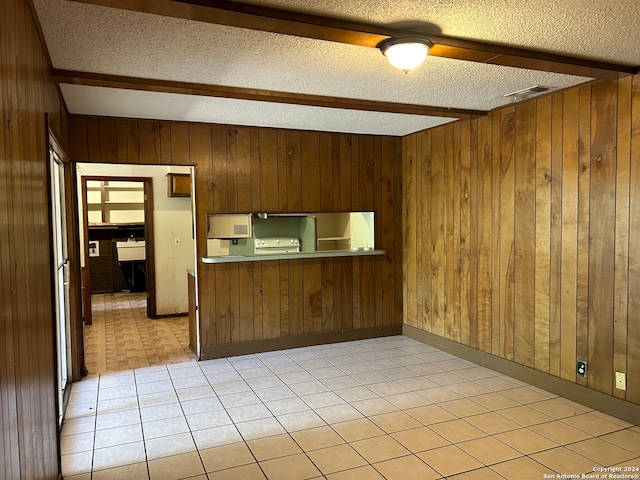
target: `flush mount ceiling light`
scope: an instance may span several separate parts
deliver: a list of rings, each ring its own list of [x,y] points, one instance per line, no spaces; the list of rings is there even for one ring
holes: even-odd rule
[[[433,44],[429,40],[421,38],[389,38],[379,43],[378,47],[387,58],[392,65],[402,70],[406,73],[410,70],[422,64],[425,59],[429,49]]]

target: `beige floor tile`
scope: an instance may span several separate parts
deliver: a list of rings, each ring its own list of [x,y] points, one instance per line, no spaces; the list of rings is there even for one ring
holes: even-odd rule
[[[93,451],[86,451],[84,452],[74,453],[61,456],[61,465],[63,476],[70,476],[90,472],[92,468]]]
[[[372,466],[368,465],[332,474],[326,476],[327,480],[385,480]]]
[[[318,470],[305,454],[298,454],[260,462],[260,466],[269,480],[278,480],[282,479],[293,480],[301,480],[308,479],[321,474]]]
[[[438,472],[441,476],[448,476],[483,467],[483,464],[459,448],[454,445],[447,446],[418,453],[417,456],[429,466]]]
[[[374,463],[374,467],[383,475],[386,480],[434,480],[440,478],[440,474],[427,465],[417,457],[413,455],[409,455],[381,462]]]
[[[455,384],[448,386],[449,389],[465,397],[473,397],[473,396],[491,393],[491,390],[487,389],[487,388],[473,382],[464,382],[466,383]]]
[[[449,401],[462,398],[462,396],[445,387],[436,387],[418,391],[417,393],[433,403],[437,403]]]
[[[530,407],[543,413],[555,419],[561,419],[578,415],[583,414],[585,409],[577,408],[575,403],[567,403],[557,399],[550,399],[543,401],[529,404]]]
[[[332,428],[328,426],[325,426],[291,433],[291,435],[304,451],[309,451],[345,443],[344,439]]]
[[[250,464],[219,471],[215,473],[215,477],[209,477],[217,480],[263,480],[266,478],[261,469],[257,463]]]
[[[621,430],[623,427],[616,423],[596,416],[589,413],[563,419],[563,422],[588,433],[595,436],[605,435],[606,434]]]
[[[369,399],[352,402],[351,405],[364,415],[367,416],[379,415],[381,414],[394,412],[399,410],[396,406],[382,398],[372,398]]]
[[[560,421],[555,421],[547,423],[533,426],[530,429],[552,440],[561,445],[572,443],[591,438],[591,435],[583,431],[577,429]]]
[[[513,459],[522,455],[521,453],[492,437],[485,437],[457,444],[457,446],[486,465],[491,465]]]
[[[498,474],[492,470],[488,467],[478,469],[456,475],[448,477],[448,480],[503,480],[502,476]]]
[[[414,428],[421,426],[419,422],[405,413],[400,411],[398,412],[393,412],[374,416],[370,418],[373,422],[386,432],[391,433]]]
[[[78,434],[62,436],[60,438],[60,451],[61,455],[64,455],[72,453],[77,453],[85,451],[92,451],[94,447],[94,432],[87,432]]]
[[[519,403],[499,393],[493,392],[491,393],[475,396],[474,395],[473,401],[480,404],[484,406],[490,410],[499,410],[519,406]]]
[[[184,454],[149,461],[148,465],[151,480],[177,480],[203,474],[204,470],[200,457],[198,453],[192,452]]]
[[[496,464],[491,466],[490,468],[498,473],[508,480],[541,479],[545,478],[545,475],[555,475],[554,471],[527,457],[522,457],[508,461]]]
[[[407,409],[406,412],[424,425],[429,425],[446,421],[453,420],[457,418],[454,414],[446,410],[439,405],[428,405],[420,407]]]
[[[449,442],[439,435],[437,434],[427,427],[419,427],[419,428],[393,433],[392,436],[394,438],[413,453],[416,453],[435,448],[441,447],[449,444]]]
[[[594,438],[584,441],[575,443],[567,446],[567,448],[595,461],[599,464],[608,466],[630,460],[636,457],[636,454],[600,439]]]
[[[526,455],[558,447],[559,445],[555,442],[529,429],[520,429],[502,433],[495,436],[497,439]]]
[[[292,432],[321,426],[325,425],[324,420],[311,410],[282,415],[277,417],[278,422],[289,432]]]
[[[520,428],[520,425],[494,412],[489,412],[483,414],[466,417],[465,420],[476,427],[489,434],[494,435],[499,433],[517,429]]]
[[[521,406],[504,409],[499,411],[498,413],[503,416],[525,427],[535,425],[552,421],[552,418],[527,406],[521,405]]]
[[[280,435],[247,441],[247,443],[253,454],[258,461],[266,460],[284,456],[292,455],[301,452],[301,450],[297,443],[293,440],[289,434]]]
[[[162,437],[146,440],[145,443],[146,454],[148,459],[155,459],[189,452],[197,450],[193,440],[191,433],[183,433],[180,434]]]
[[[148,479],[147,462],[141,462],[134,464],[103,470],[93,472],[93,480],[111,480],[115,479],[122,480],[139,480]]]
[[[309,457],[320,470],[324,474],[334,473],[340,471],[352,469],[356,467],[362,466],[367,463],[350,445],[345,444],[312,451],[308,453]]]
[[[484,432],[461,419],[432,425],[429,427],[450,442],[455,443],[466,441],[486,436]]]
[[[637,455],[640,455],[640,432],[637,432],[631,429],[627,429],[602,436],[601,439],[616,445],[627,450],[631,451]]]
[[[479,414],[488,412],[489,410],[485,407],[468,399],[464,398],[463,399],[455,400],[438,404],[443,408],[460,418]]]
[[[206,472],[212,472],[248,464],[255,462],[254,458],[246,443],[242,442],[199,451]]]
[[[64,476],[65,480],[91,480],[91,473],[86,473],[82,474],[69,476]]]
[[[363,457],[370,463],[375,463],[410,454],[410,452],[392,437],[388,435],[384,435],[351,443],[351,446]]]
[[[522,404],[528,404],[543,401],[548,399],[548,396],[525,386],[513,389],[505,390],[500,393]]]
[[[141,462],[145,460],[145,451],[143,442],[137,442],[126,444],[113,446],[94,450],[93,466],[93,470],[99,470]]]
[[[574,452],[565,447],[560,447],[531,455],[530,458],[559,473],[570,474],[592,473],[594,467],[601,466],[596,462]]]
[[[354,420],[332,425],[333,429],[343,438],[348,442],[351,442],[379,435],[383,435],[385,432],[376,425],[369,419],[364,418],[362,419]]]

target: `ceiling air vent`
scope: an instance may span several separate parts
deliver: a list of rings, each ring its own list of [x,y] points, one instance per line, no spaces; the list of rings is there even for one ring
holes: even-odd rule
[[[541,93],[551,90],[551,87],[548,87],[536,85],[530,87],[506,94],[504,96],[505,98],[509,98],[516,101],[522,100]]]

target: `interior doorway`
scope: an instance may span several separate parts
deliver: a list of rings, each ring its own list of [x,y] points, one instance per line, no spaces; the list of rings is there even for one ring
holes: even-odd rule
[[[89,373],[99,373],[195,359],[189,347],[187,269],[195,268],[195,248],[191,167],[181,167],[180,174],[166,166],[78,163],[77,170],[83,253],[83,302],[85,310],[86,360]],[[139,189],[144,182],[144,193]]]

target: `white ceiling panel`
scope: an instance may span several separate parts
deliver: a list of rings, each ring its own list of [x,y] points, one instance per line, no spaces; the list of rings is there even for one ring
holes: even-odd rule
[[[407,75],[392,67],[377,49],[244,29],[84,4],[65,0],[34,0],[54,68],[85,72],[349,98],[487,111],[510,102],[502,95],[538,84],[559,90],[591,80],[587,78],[433,57]],[[568,0],[564,2],[491,0],[480,2],[476,0],[405,0],[388,3],[364,0],[314,2],[310,0],[258,0],[253,3],[366,22],[422,29],[430,32],[633,65],[640,65],[640,35],[636,35],[640,17],[640,4],[630,0],[616,2]],[[70,110],[89,114],[146,117],[156,111],[156,117],[188,120],[197,113],[197,121],[260,125],[334,131],[344,125],[360,131],[397,135],[427,123],[449,121],[408,116],[405,123],[398,120],[404,115],[360,113],[323,108],[277,105],[226,99],[168,97],[152,109],[148,92],[129,91],[116,96],[110,89],[66,88],[62,89]],[[160,116],[163,104],[175,109]],[[108,96],[115,102],[126,99],[126,104],[101,101]],[[147,110],[135,113],[132,108],[145,105]]]

